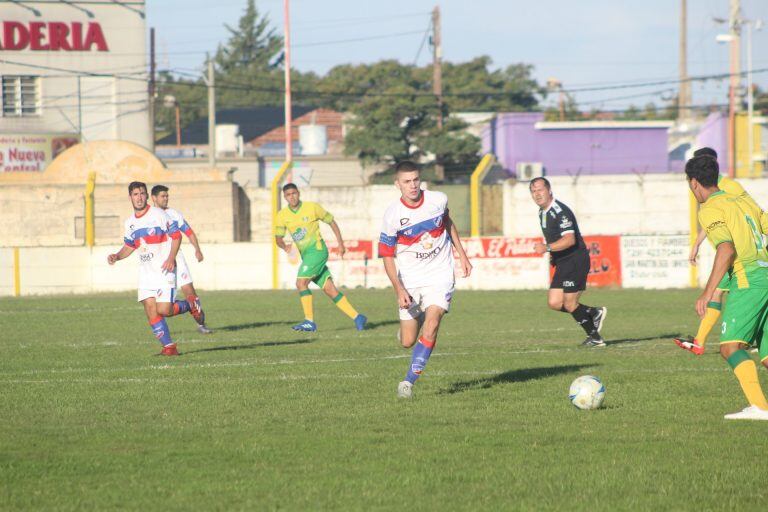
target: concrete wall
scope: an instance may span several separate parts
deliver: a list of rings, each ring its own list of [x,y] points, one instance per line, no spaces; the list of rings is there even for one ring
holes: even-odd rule
[[[84,213],[84,186],[71,184],[5,184],[0,187],[0,247],[19,246],[72,246],[83,245],[82,228]],[[237,207],[236,184],[229,182],[170,183],[171,206],[181,211],[204,243],[223,243],[235,241],[234,211]],[[97,184],[94,196],[96,223],[96,243],[109,245],[122,244],[124,220],[133,213],[125,184]]]
[[[689,232],[689,191],[684,177],[680,175],[646,175],[642,176],[583,176],[577,179],[566,177],[550,177],[553,192],[556,198],[567,204],[576,214],[582,234],[669,234]],[[503,232],[505,236],[540,236],[541,232],[538,222],[538,208],[531,199],[527,182],[517,182],[507,181],[504,186],[504,213]],[[747,188],[768,192],[768,180],[760,180],[759,186],[753,186],[747,181],[743,182]],[[768,194],[764,194],[767,202]]]

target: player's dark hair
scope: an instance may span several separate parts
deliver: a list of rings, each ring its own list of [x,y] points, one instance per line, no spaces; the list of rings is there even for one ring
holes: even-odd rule
[[[693,153],[693,157],[704,156],[709,156],[715,158],[716,160],[718,156],[716,151],[713,149],[709,147],[705,147],[698,149]]]
[[[298,186],[293,183],[287,183],[282,187],[282,191],[284,192],[291,189],[299,191],[298,190]]]
[[[167,192],[169,191],[168,187],[167,187],[163,185],[155,185],[151,190],[151,195],[156,197],[159,193],[163,192]]]
[[[415,163],[409,160],[404,160],[397,163],[395,167],[395,173],[407,172],[420,171],[420,167]]]
[[[688,179],[695,179],[703,186],[708,188],[716,186],[718,182],[719,170],[719,166],[717,160],[708,155],[701,155],[690,159],[686,164],[685,171]]]
[[[133,181],[128,185],[128,189],[129,195],[136,189],[143,188],[146,192],[147,188],[146,183],[137,181]]]
[[[529,184],[529,190],[531,190],[534,184],[538,181],[542,181],[547,189],[547,190],[551,190],[551,185],[549,181],[545,178],[543,177],[535,177]]]

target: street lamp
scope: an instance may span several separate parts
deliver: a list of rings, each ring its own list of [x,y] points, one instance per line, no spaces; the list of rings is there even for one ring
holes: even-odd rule
[[[175,110],[176,143],[177,148],[180,148],[181,144],[180,112],[180,105],[175,96],[171,95],[165,95],[163,99],[163,103],[164,107],[169,108],[174,108]]]

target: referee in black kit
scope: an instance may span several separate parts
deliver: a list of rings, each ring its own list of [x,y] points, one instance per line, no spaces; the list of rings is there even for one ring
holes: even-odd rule
[[[578,301],[585,288],[590,267],[590,257],[573,212],[564,204],[553,197],[549,181],[545,178],[540,177],[532,180],[529,187],[533,201],[539,206],[539,222],[546,243],[536,243],[533,250],[539,254],[550,253],[550,264],[556,268],[548,294],[548,306],[553,310],[570,313],[578,324],[583,328],[587,335],[582,345],[588,347],[604,347],[605,343],[599,332],[607,315],[607,308],[586,306]]]

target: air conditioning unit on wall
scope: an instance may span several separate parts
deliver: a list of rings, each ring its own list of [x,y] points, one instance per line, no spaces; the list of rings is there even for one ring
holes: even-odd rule
[[[540,162],[518,162],[516,165],[516,173],[518,181],[530,181],[538,177],[543,177],[543,164]]]

